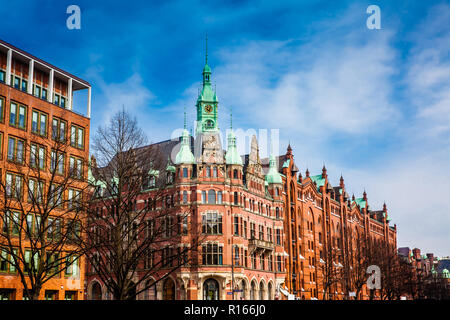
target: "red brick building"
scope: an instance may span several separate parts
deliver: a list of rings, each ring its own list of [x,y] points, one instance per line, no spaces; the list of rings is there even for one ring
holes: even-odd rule
[[[228,137],[228,148],[225,155],[220,142],[217,118],[218,112],[218,100],[211,86],[211,70],[206,63],[203,72],[203,87],[197,102],[197,123],[195,143],[195,153],[193,141],[185,127],[181,141],[164,141],[147,147],[157,149],[162,158],[168,159],[164,172],[159,172],[149,178],[151,182],[148,190],[144,190],[137,205],[141,205],[154,196],[152,188],[155,184],[155,179],[164,179],[168,182],[165,188],[166,196],[172,200],[173,211],[181,212],[191,210],[186,222],[187,225],[198,224],[202,226],[202,241],[197,265],[182,267],[165,280],[159,282],[141,295],[140,299],[208,299],[227,300],[232,299],[232,284],[235,289],[235,299],[275,299],[276,287],[285,281],[283,215],[284,210],[281,179],[275,167],[271,168],[272,172],[279,180],[274,179],[264,174],[259,156],[256,138],[253,139],[251,153],[243,158],[237,153],[236,140],[232,132]],[[110,298],[106,293],[106,288],[94,274],[88,274],[87,298]],[[181,236],[179,246],[189,242],[190,234]],[[161,201],[155,204],[158,211],[164,205]]]
[[[350,198],[345,188],[344,180],[341,175],[339,186],[332,186],[328,178],[327,170],[324,165],[321,175],[310,175],[308,169],[304,178],[295,164],[293,152],[289,145],[285,155],[278,158],[278,162],[281,169],[283,182],[283,201],[285,205],[285,249],[288,254],[286,261],[286,284],[290,293],[305,299],[322,299],[324,294],[324,282],[328,276],[324,274],[327,262],[337,269],[351,268],[353,262],[349,259],[351,251],[356,250],[358,238],[363,239],[371,238],[396,247],[396,225],[390,227],[386,204],[382,210],[375,211],[370,208],[367,195],[365,191],[362,198]],[[342,279],[331,285],[331,292],[326,299],[343,299],[348,297],[351,290],[351,285],[345,284]],[[358,299],[368,299],[368,292],[364,290]]]
[[[353,234],[377,239],[396,246],[396,226],[390,227],[386,206],[381,211],[370,210],[366,193],[358,199],[348,197],[342,176],[338,187],[330,185],[325,167],[320,175],[302,177],[295,163],[292,150],[289,146],[285,155],[276,157],[271,155],[269,159],[260,159],[257,138],[252,138],[249,155],[240,156],[237,151],[236,138],[231,130],[227,138],[227,150],[222,149],[218,123],[219,102],[211,84],[211,70],[206,62],[203,72],[203,86],[196,103],[197,121],[194,140],[185,128],[180,141],[165,141],[146,147],[158,149],[161,157],[168,160],[164,171],[149,179],[165,179],[170,182],[164,189],[173,200],[173,210],[180,212],[193,209],[188,218],[187,224],[199,223],[207,230],[207,225],[212,225],[211,232],[203,232],[204,239],[200,249],[198,265],[182,267],[165,280],[159,282],[139,299],[232,299],[232,286],[238,289],[234,299],[285,299],[295,297],[307,299],[320,299],[324,296],[323,277],[320,265],[325,262],[325,248],[330,244],[333,249],[340,251],[333,263],[342,268],[351,266],[346,255],[354,238],[348,236],[347,230],[353,230]],[[105,287],[94,274],[89,274],[87,289],[88,298],[109,298]],[[342,299],[349,296],[349,288],[340,282],[332,286],[334,299]],[[143,190],[138,206],[153,197],[153,190]],[[180,245],[189,242],[189,233],[180,239]],[[358,298],[368,298],[365,290]],[[156,209],[162,209],[162,202],[156,204]],[[237,260],[232,268],[233,259]]]

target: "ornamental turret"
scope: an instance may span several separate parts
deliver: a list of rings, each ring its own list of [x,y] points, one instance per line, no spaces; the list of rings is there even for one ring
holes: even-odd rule
[[[175,163],[175,164],[179,165],[180,164],[194,164],[195,162],[194,156],[191,150],[190,145],[190,135],[187,129],[186,128],[186,111],[185,113],[184,128],[182,136],[182,140],[180,149],[176,156]]]

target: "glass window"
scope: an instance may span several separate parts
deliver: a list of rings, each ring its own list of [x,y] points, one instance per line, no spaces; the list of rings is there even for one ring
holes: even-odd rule
[[[65,108],[66,104],[66,99],[63,97],[61,97],[61,107],[64,108]]]
[[[24,149],[24,141],[16,138],[14,137],[9,137],[8,142],[8,152],[7,159],[11,161],[14,161],[19,163],[23,163]]]
[[[22,129],[25,129],[26,125],[26,107],[21,105],[19,107],[19,114],[18,123],[18,127]]]
[[[14,82],[13,84],[14,88],[19,89],[20,89],[20,78],[16,77],[14,77]]]
[[[41,97],[41,90],[40,86],[36,85],[35,84],[34,91],[34,95],[37,97]]]
[[[16,103],[12,102],[11,101],[10,110],[10,119],[9,124],[12,126],[16,126],[17,120],[17,107],[18,107]]]
[[[5,99],[2,97],[0,97],[0,122],[3,122],[4,118],[4,109]]]
[[[22,89],[21,87],[22,91],[26,92],[27,90],[27,81],[26,80],[22,80]]]
[[[222,204],[222,191],[218,191],[217,196],[217,202],[218,204]]]
[[[81,149],[85,148],[84,147],[84,129],[80,127],[73,125],[72,124],[71,131],[71,135],[70,139],[71,143],[71,146]]]
[[[55,94],[54,97],[54,104],[58,105],[59,107],[60,101],[60,96],[57,94]]]
[[[46,130],[47,128],[47,115],[38,111],[34,110],[33,109],[32,116],[32,132],[45,136],[47,132]]]
[[[209,190],[208,193],[208,204],[215,204],[216,202],[216,195],[214,190]]]
[[[43,88],[42,91],[42,97],[41,98],[45,100],[47,100],[47,90]]]
[[[4,83],[6,78],[6,74],[5,72],[0,70],[0,82],[3,82]]]
[[[39,113],[35,111],[33,111],[32,114],[32,132],[37,133],[38,133],[38,121]]]

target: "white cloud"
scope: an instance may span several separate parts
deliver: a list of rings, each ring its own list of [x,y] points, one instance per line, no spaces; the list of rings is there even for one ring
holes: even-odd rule
[[[407,83],[412,104],[417,108],[417,121],[426,134],[433,138],[443,138],[445,134],[450,134],[450,59],[449,55],[450,49],[450,31],[449,27],[450,15],[450,5],[446,4],[433,7],[414,33],[414,44],[408,64],[409,69]]]

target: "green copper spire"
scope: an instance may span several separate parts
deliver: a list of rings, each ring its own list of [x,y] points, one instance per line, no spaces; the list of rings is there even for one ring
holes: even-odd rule
[[[236,138],[233,132],[232,127],[232,118],[231,107],[230,109],[230,132],[228,136],[228,145],[226,154],[225,159],[227,164],[232,165],[230,164],[237,165],[242,165],[242,159],[239,154],[237,150],[236,142]]]
[[[232,130],[231,130],[228,136],[228,146],[225,158],[226,162],[226,164],[231,165],[242,165],[242,159],[239,154],[237,150],[236,141],[236,139],[234,135]]]
[[[176,156],[175,163],[176,164],[191,164],[195,163],[194,155],[191,151],[190,146],[190,135],[187,129],[187,121],[186,110],[184,113],[184,128],[182,136],[182,141],[180,149]]]
[[[269,170],[266,176],[265,175],[265,180],[268,184],[272,184],[277,183],[275,184],[280,184],[282,183],[282,179],[276,167],[276,163],[275,156],[271,153],[269,161]]]
[[[215,90],[213,90],[211,80],[211,69],[208,65],[208,60],[207,37],[206,39],[205,65],[202,72],[203,79],[201,91],[199,93],[196,106],[197,108],[197,123],[196,134],[202,133],[207,131],[212,132],[218,132],[218,101],[217,96]]]

